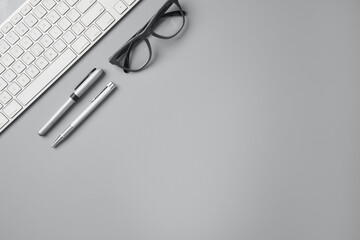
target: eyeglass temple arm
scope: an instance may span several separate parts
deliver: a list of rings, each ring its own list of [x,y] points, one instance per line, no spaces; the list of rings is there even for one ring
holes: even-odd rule
[[[185,15],[183,16],[187,15],[186,11],[180,10],[176,10],[178,11],[173,11],[165,13],[160,17],[162,18],[167,17],[180,16]]]

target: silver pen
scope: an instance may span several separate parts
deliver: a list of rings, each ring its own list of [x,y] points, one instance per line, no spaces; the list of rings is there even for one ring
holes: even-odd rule
[[[110,82],[104,89],[104,90],[99,93],[95,98],[91,100],[91,104],[73,121],[67,129],[61,133],[55,141],[52,146],[54,148],[57,146],[71,134],[88,116],[106,99],[113,91],[116,87],[114,83]]]
[[[64,103],[50,119],[39,131],[38,133],[40,136],[44,136],[54,125],[71,107],[77,100],[79,100],[84,93],[102,76],[104,72],[102,69],[98,69],[94,68],[75,88],[69,99]]]

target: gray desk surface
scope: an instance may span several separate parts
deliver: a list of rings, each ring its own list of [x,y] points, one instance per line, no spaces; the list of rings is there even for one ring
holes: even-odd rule
[[[0,137],[0,240],[43,240],[152,239],[156,240],[179,239],[202,240],[237,239],[266,240],[341,239],[351,240],[360,239],[360,179],[359,175],[360,159],[360,2],[347,0],[283,1],[252,0],[234,1],[180,0],[189,13],[187,28],[179,39],[168,41],[151,39],[155,50],[155,62],[144,72],[127,75],[107,62],[108,57],[151,17],[165,0],[144,1],[48,91]],[[76,84],[93,67],[103,67],[107,75],[47,137],[39,137],[36,132],[69,94]],[[90,99],[110,81],[114,81],[120,88],[77,132],[56,150],[49,148],[57,135],[87,106]],[[0,0],[1,22],[21,4],[22,0]]]

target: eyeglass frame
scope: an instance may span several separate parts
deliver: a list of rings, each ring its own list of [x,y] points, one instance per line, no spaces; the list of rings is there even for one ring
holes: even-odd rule
[[[123,69],[125,73],[132,72],[138,72],[144,69],[149,63],[152,57],[152,50],[150,42],[148,39],[149,36],[153,36],[165,40],[170,39],[174,37],[181,32],[185,24],[185,17],[186,13],[181,6],[178,0],[167,0],[163,5],[151,19],[135,34],[120,48],[108,59],[110,63],[119,67]],[[177,32],[170,36],[163,36],[156,33],[153,29],[161,18],[166,17],[179,16],[180,13],[183,20],[182,24]],[[149,51],[149,55],[148,59],[140,68],[136,69],[131,69],[129,61],[130,61],[130,53],[132,49],[136,47],[136,45],[142,42],[143,40],[146,44]],[[175,4],[179,9],[179,10],[166,13],[166,11],[173,5],[171,4]],[[124,64],[120,64],[117,60],[126,53]]]

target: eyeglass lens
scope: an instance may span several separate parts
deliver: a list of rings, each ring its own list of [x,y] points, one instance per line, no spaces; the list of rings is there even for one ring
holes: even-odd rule
[[[147,40],[143,39],[139,39],[138,41],[132,43],[127,54],[123,55],[120,60],[120,64],[126,68],[130,69],[135,71],[143,68],[151,58],[151,52],[150,48],[147,44]]]
[[[173,3],[167,10],[158,20],[154,25],[152,29],[153,33],[155,33],[155,35],[158,35],[163,37],[168,38],[175,36],[182,28],[184,24],[184,18],[183,13],[177,4]]]

